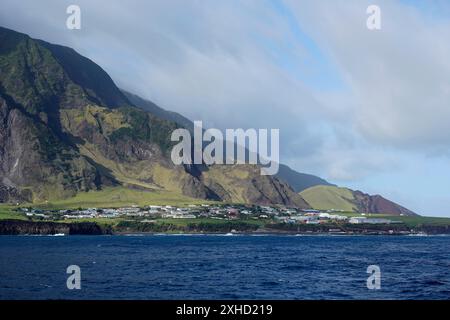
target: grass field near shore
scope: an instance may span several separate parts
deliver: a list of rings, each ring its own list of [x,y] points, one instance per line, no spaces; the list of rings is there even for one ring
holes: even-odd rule
[[[212,203],[213,202],[200,199],[196,199],[181,195],[177,193],[168,191],[148,191],[131,189],[123,187],[113,187],[98,191],[80,192],[75,197],[59,200],[45,202],[33,204],[33,207],[44,209],[66,209],[87,208],[95,207],[96,208],[114,208],[135,205],[141,206],[152,205],[169,205],[180,206],[194,204]]]
[[[4,204],[0,204],[0,220],[10,219],[14,219],[25,220],[26,218],[24,214],[15,211],[13,210],[17,207],[10,205]]]

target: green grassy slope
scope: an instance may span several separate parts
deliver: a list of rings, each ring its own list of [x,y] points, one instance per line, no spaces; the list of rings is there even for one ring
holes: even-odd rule
[[[10,219],[14,219],[25,220],[26,218],[24,214],[13,211],[14,207],[14,206],[4,204],[0,204],[0,220]]]
[[[56,208],[58,209],[83,207],[81,208],[96,207],[106,208],[136,205],[142,206],[149,205],[184,205],[191,204],[208,203],[208,201],[186,197],[174,192],[162,191],[155,191],[151,192],[139,190],[130,189],[122,187],[110,187],[100,191],[79,192],[75,197],[67,199],[54,201],[38,204],[33,206],[48,209]]]
[[[355,201],[354,196],[351,190],[345,188],[341,188],[333,186],[315,186],[302,191],[300,194],[313,208],[321,210],[328,210],[330,209],[343,210],[348,212],[357,211],[357,206],[351,201]]]

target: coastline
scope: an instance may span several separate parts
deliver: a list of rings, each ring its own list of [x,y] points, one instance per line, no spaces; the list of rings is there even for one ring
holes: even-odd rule
[[[340,231],[333,229],[310,227],[303,225],[297,225],[295,229],[290,225],[290,229],[277,229],[278,224],[271,228],[265,227],[252,230],[215,230],[208,227],[208,230],[196,229],[188,230],[184,228],[173,229],[164,231],[144,230],[139,230],[131,228],[118,228],[117,226],[101,225],[95,222],[74,222],[68,223],[40,221],[8,220],[0,220],[0,235],[12,235],[49,236],[92,235],[139,236],[148,236],[169,235],[178,236],[182,235],[187,236],[191,235],[222,236],[378,236],[418,236],[441,235],[450,235],[450,230],[447,228],[439,228],[435,226],[425,226],[411,230],[405,230],[405,228],[394,229],[378,228],[375,226],[367,226],[367,229],[360,226],[350,231]]]

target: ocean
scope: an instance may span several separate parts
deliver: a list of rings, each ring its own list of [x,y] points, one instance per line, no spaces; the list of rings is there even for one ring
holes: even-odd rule
[[[346,299],[450,299],[450,236],[345,236],[199,235],[133,235],[129,236],[0,236],[0,299]],[[65,272],[70,265],[79,266],[81,289],[68,290],[66,283],[69,275]],[[366,272],[369,265],[379,266],[380,289],[368,289],[367,279],[372,275]]]

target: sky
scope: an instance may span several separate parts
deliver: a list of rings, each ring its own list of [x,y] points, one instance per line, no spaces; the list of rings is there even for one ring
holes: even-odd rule
[[[205,126],[217,128],[280,128],[280,160],[300,172],[316,174],[336,184],[384,196],[422,215],[450,216],[450,129],[450,1],[392,0],[239,0],[173,0],[131,1],[44,0],[38,1],[0,0],[0,25],[50,42],[69,46],[96,62],[110,74],[118,86],[151,100],[166,109],[178,112],[193,120],[203,120]],[[73,3],[81,8],[81,30],[69,30],[66,26],[66,8]],[[368,5],[378,5],[381,11],[381,30],[369,30],[366,25]]]

